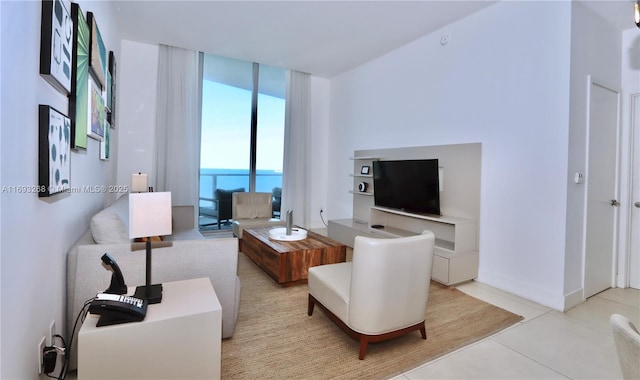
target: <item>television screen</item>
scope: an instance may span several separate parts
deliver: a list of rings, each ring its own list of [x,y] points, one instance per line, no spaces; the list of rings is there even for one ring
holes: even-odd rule
[[[415,213],[440,215],[438,159],[433,159],[419,160],[373,161],[374,193],[374,202],[376,206],[391,208]]]

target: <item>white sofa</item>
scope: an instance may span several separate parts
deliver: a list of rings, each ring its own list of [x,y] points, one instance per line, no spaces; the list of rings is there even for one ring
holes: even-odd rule
[[[233,335],[239,311],[240,291],[240,281],[237,275],[238,261],[238,238],[204,239],[194,225],[194,208],[190,206],[178,206],[173,208],[173,234],[161,242],[153,243],[152,260],[152,282],[157,283],[205,277],[209,278],[222,307],[222,338],[228,338]],[[86,301],[108,288],[112,274],[102,267],[100,258],[105,253],[109,253],[119,265],[127,285],[131,287],[144,284],[145,280],[145,243],[133,243],[128,237],[128,196],[125,195],[93,217],[89,228],[69,251],[67,258],[67,333],[71,334],[76,319]],[[72,356],[78,341],[74,338]],[[72,368],[75,368],[75,359],[71,358]]]

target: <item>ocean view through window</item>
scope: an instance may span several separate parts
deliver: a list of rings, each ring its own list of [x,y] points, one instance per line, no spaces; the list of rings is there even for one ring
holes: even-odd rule
[[[279,216],[279,210],[282,179],[284,140],[285,94],[285,70],[258,64],[205,54],[203,74],[200,177],[199,224],[201,229],[218,229],[229,228],[232,221],[231,208],[231,193],[240,191],[272,192],[273,216]]]

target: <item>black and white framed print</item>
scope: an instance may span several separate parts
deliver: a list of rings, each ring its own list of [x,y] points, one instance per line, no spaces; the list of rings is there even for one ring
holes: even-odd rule
[[[38,190],[39,197],[48,197],[54,194],[68,190],[70,187],[70,153],[71,123],[68,117],[55,109],[47,105],[39,105],[39,112],[39,192]]]
[[[68,95],[71,90],[72,66],[72,52],[73,22],[69,11],[62,0],[42,0],[42,7],[40,69],[40,73],[52,86],[65,95]]]

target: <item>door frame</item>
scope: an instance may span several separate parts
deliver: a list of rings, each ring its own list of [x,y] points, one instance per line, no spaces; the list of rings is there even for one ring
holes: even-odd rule
[[[588,182],[590,175],[589,159],[590,151],[591,111],[591,90],[593,85],[601,87],[617,94],[616,145],[616,161],[615,166],[614,195],[615,199],[619,199],[620,195],[621,145],[621,90],[613,86],[608,85],[602,81],[594,79],[592,75],[587,75],[586,118],[585,151],[585,175]],[[583,207],[582,246],[582,291],[583,295],[582,299],[586,300],[585,290],[587,270],[587,239],[588,213],[589,187],[585,186],[584,202]],[[620,226],[620,207],[615,207],[614,212],[613,241],[612,270],[610,283],[612,288],[616,286],[618,269]]]
[[[636,133],[640,132],[640,92],[632,93],[629,97],[629,127],[625,136],[628,136],[628,142],[626,158],[623,162],[627,161],[627,168],[626,173],[628,177],[628,182],[625,187],[626,194],[623,211],[627,215],[621,215],[624,219],[624,236],[621,235],[620,244],[625,248],[619,251],[618,274],[616,284],[618,287],[627,288],[631,286],[631,260],[633,236],[632,231],[634,227],[633,220],[634,204],[635,198],[634,185],[640,174],[634,173],[635,165],[639,153],[640,143],[635,142],[640,136]]]

